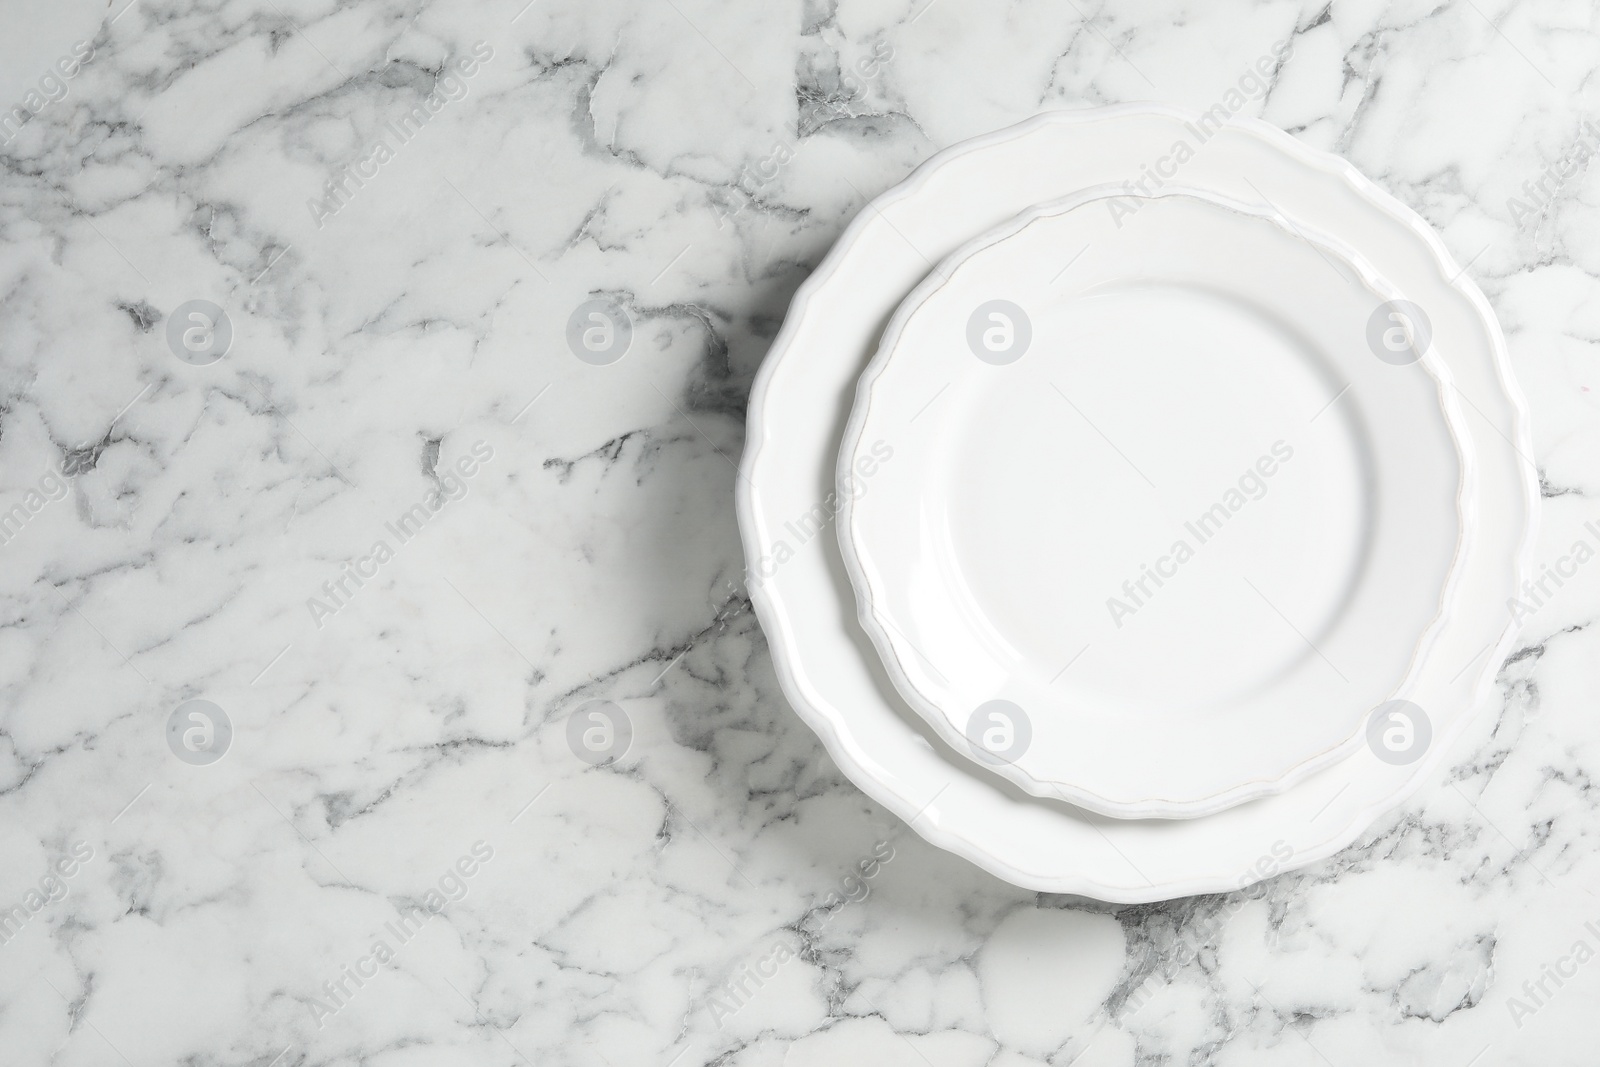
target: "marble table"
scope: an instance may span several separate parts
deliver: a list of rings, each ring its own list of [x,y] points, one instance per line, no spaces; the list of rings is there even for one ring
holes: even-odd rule
[[[457,0],[70,0],[6,3],[0,61],[0,1060],[9,1065],[690,1065],[1589,1064],[1600,985],[1600,790],[1600,563],[1600,359],[1600,26],[1585,3],[983,3],[979,0]],[[1020,891],[929,845],[850,785],[784,700],[746,596],[732,503],[747,391],[793,292],[863,203],[943,146],[1046,110],[1150,99],[1205,109],[1282,38],[1294,47],[1243,108],[1353,162],[1436,225],[1497,309],[1532,409],[1546,505],[1538,559],[1552,571],[1489,707],[1431,783],[1342,854],[1240,894],[1126,908]],[[626,720],[572,719],[583,706],[622,709]]]

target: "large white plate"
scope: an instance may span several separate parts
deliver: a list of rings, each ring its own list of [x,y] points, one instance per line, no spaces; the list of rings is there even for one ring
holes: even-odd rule
[[[1021,886],[1127,903],[1228,890],[1335,853],[1410,791],[1441,758],[1472,712],[1483,704],[1516,629],[1505,606],[1528,571],[1538,494],[1526,413],[1488,304],[1424,222],[1345,164],[1259,122],[1203,123],[1172,109],[1139,106],[1043,116],[942,152],[865,208],[802,289],[754,385],[737,502],[753,604],[768,637],[783,690],[852,780],[928,839]],[[1137,181],[1152,174],[1278,210],[1339,237],[1423,308],[1465,407],[1478,461],[1480,505],[1458,581],[1460,602],[1417,684],[1418,701],[1431,719],[1431,744],[1418,741],[1409,764],[1364,748],[1281,793],[1195,820],[1111,820],[1027,794],[994,775],[969,773],[970,762],[938,741],[897,695],[851,610],[847,575],[826,521],[836,507],[835,460],[855,385],[892,311],[945,254],[1028,207],[1094,185]]]
[[[1280,790],[1360,746],[1367,714],[1386,701],[1408,699],[1439,620],[1471,505],[1470,446],[1446,371],[1427,336],[1406,337],[1403,295],[1333,239],[1218,195],[1171,185],[1150,195],[1101,186],[1028,211],[955,252],[901,304],[860,384],[838,465],[839,537],[865,627],[899,693],[943,738],[1036,795],[1056,797],[1114,817],[1194,817]]]

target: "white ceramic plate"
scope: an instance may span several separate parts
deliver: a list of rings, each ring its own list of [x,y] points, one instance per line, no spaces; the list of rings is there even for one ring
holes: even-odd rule
[[[1169,186],[1146,196],[1104,186],[1031,210],[955,252],[901,304],[861,382],[839,458],[839,536],[866,630],[899,692],[944,738],[1036,795],[1057,797],[1114,817],[1194,817],[1277,791],[1354,749],[1373,707],[1407,697],[1438,623],[1471,503],[1469,446],[1445,368],[1426,337],[1407,338],[1404,297],[1347,248],[1272,213],[1202,191]]]
[[[1490,307],[1423,221],[1338,159],[1312,150],[1266,124],[1238,121],[1216,130],[1172,109],[1142,106],[1045,115],[942,152],[863,210],[798,294],[753,387],[737,502],[753,604],[765,630],[783,691],[852,781],[927,838],[1019,886],[1131,903],[1229,889],[1331,855],[1407,794],[1441,758],[1472,712],[1483,705],[1515,630],[1505,605],[1528,572],[1538,492],[1526,415]],[[1458,577],[1459,602],[1415,688],[1431,721],[1431,742],[1383,759],[1365,747],[1279,794],[1193,820],[1112,820],[1027,794],[945,746],[898,696],[858,624],[837,540],[825,526],[833,508],[836,456],[856,384],[892,311],[944,255],[1028,207],[1090,186],[1136,180],[1156,172],[1251,204],[1267,203],[1353,247],[1428,314],[1435,346],[1450,367],[1477,453],[1480,506]]]

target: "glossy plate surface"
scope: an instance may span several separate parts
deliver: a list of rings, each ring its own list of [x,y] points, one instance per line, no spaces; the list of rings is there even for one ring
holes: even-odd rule
[[[1406,697],[1438,624],[1471,503],[1470,450],[1447,372],[1426,336],[1408,337],[1404,296],[1336,241],[1216,194],[1169,185],[1149,196],[1101,187],[1032,210],[955,252],[901,304],[863,378],[839,458],[839,536],[866,628],[900,694],[949,742],[1027,789],[1117,817],[1193,817],[1276,791],[1352,750],[1373,707]]]
[[[931,841],[1020,886],[1126,903],[1228,890],[1332,854],[1355,838],[1436,766],[1472,712],[1486,704],[1496,671],[1516,633],[1505,604],[1527,574],[1538,495],[1526,411],[1511,379],[1504,344],[1487,303],[1427,225],[1341,160],[1313,150],[1266,124],[1237,122],[1213,130],[1172,109],[1140,106],[1046,115],[944,151],[864,209],[799,292],[754,386],[737,501],[752,596],[785,694],[854,782]],[[1458,580],[1458,602],[1417,685],[1416,698],[1431,719],[1431,740],[1405,755],[1363,748],[1281,793],[1194,820],[1112,820],[1026,793],[946,746],[898,696],[859,624],[837,540],[828,529],[839,447],[859,377],[893,311],[942,257],[1027,208],[1091,186],[1132,181],[1172,156],[1178,143],[1188,146],[1180,180],[1247,203],[1273,206],[1354,248],[1429,315],[1435,348],[1450,367],[1476,450],[1480,504]]]

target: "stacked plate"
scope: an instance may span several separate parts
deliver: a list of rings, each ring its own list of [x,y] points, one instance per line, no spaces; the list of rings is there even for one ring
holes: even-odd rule
[[[1139,106],[1048,115],[943,152],[866,208],[800,292],[754,388],[739,504],[751,592],[787,696],[854,782],[934,842],[1023,887],[1131,902],[1234,889],[1335,852],[1421,782],[1487,695],[1515,625],[1507,606],[1527,573],[1538,492],[1525,411],[1489,306],[1426,223],[1344,164],[1264,125]]]

